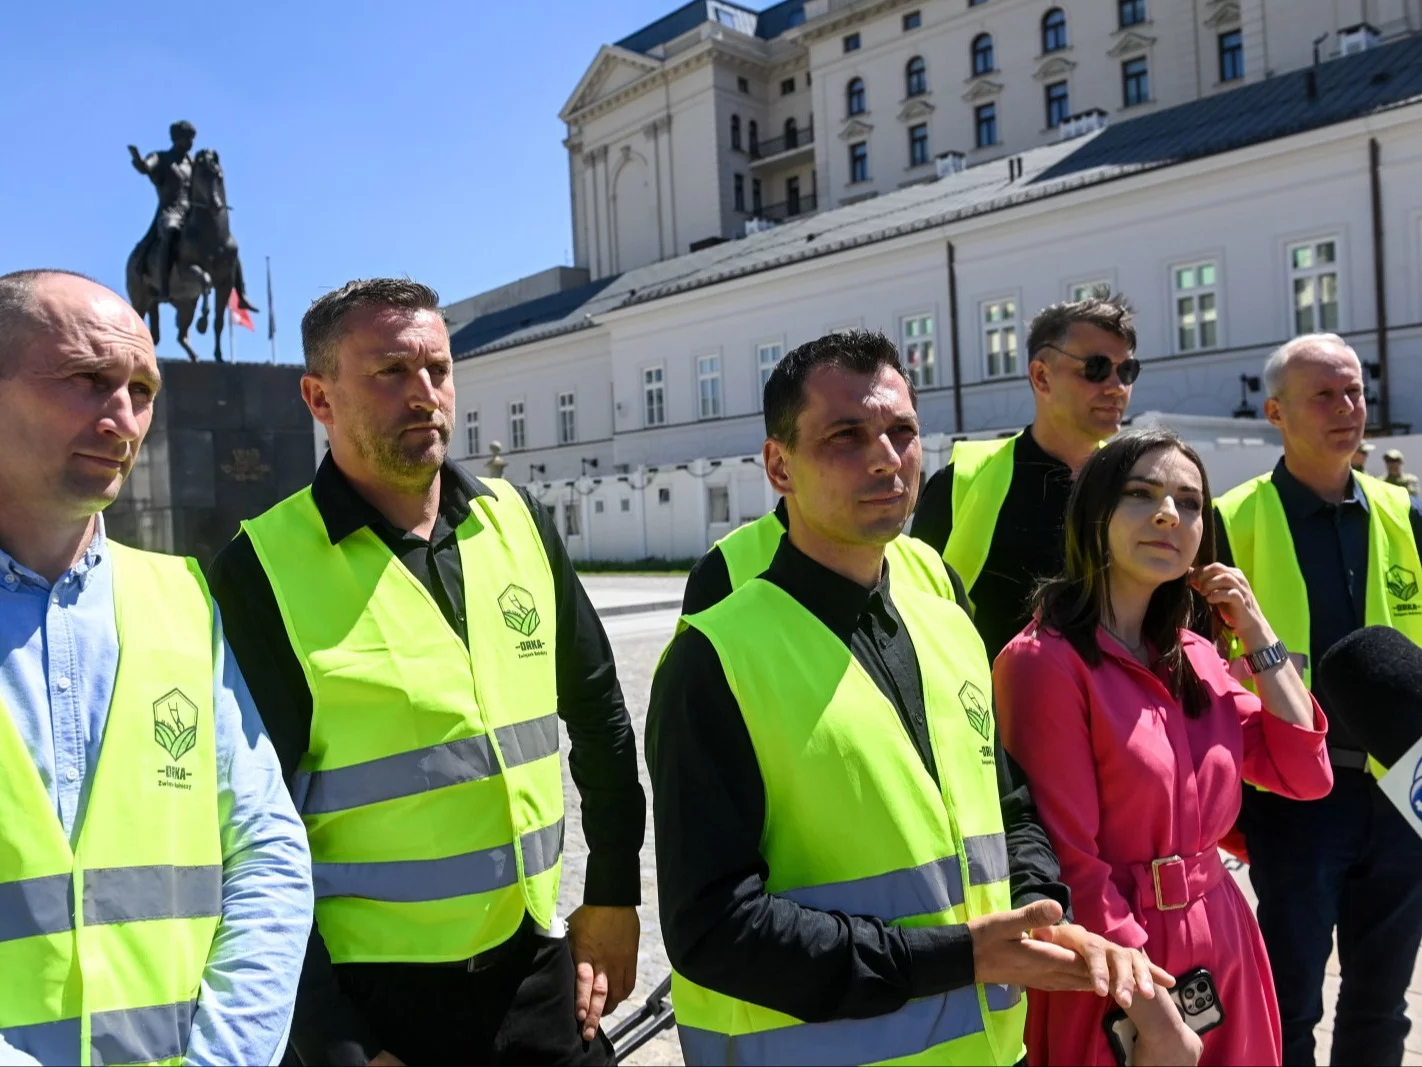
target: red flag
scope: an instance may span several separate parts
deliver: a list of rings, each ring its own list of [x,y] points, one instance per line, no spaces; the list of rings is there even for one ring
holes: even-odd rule
[[[244,309],[240,307],[238,293],[234,288],[230,293],[228,306],[233,327],[242,326],[251,331],[256,332],[249,313]]]

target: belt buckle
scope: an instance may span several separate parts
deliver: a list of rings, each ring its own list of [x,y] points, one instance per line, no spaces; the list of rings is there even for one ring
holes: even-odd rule
[[[1163,901],[1160,877],[1160,871],[1163,866],[1174,863],[1179,863],[1183,865],[1183,858],[1177,854],[1168,857],[1151,860],[1151,870],[1157,911],[1166,911],[1181,910],[1189,905],[1188,892],[1185,900],[1178,904],[1167,904]]]

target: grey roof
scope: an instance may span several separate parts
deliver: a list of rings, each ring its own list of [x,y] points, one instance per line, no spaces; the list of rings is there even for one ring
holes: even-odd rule
[[[456,356],[474,356],[585,328],[609,311],[927,229],[1206,155],[1215,154],[1395,107],[1422,102],[1422,36],[1414,36],[1367,52],[1333,60],[1317,68],[1317,100],[1295,105],[1293,95],[1303,96],[1303,74],[1290,74],[1123,122],[1087,136],[1021,152],[1021,173],[1011,179],[1006,158],[979,165],[941,179],[778,225],[766,231],[625,272],[561,315],[538,315],[537,321],[470,346],[453,345]],[[481,337],[477,319],[456,336]],[[525,304],[501,314],[513,317]]]
[[[617,280],[618,276],[614,275],[560,292],[553,293],[475,318],[459,328],[451,337],[451,351],[457,353],[486,348],[512,333],[536,328],[562,319],[584,305]]]
[[[769,40],[778,37],[788,29],[805,21],[805,0],[785,0],[763,10],[758,17],[756,36]]]
[[[672,40],[708,21],[716,21],[707,0],[692,0],[669,14],[615,43],[617,47],[645,54],[657,46]],[[756,36],[765,39],[777,37],[787,29],[804,21],[804,0],[785,0],[757,13],[751,8],[731,0],[718,0],[725,6],[732,7],[756,17]]]

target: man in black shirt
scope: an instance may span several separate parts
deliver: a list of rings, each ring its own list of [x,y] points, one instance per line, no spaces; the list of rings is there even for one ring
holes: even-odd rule
[[[443,707],[451,690],[439,680],[408,676],[407,688],[435,681],[396,711],[412,718],[385,728],[392,738],[415,737],[422,715],[445,743],[419,752],[419,741],[395,742],[396,753],[359,765],[367,789],[382,773],[395,776],[390,801],[309,805],[308,816],[347,806],[348,821],[372,812],[365,834],[382,819],[406,818],[410,840],[429,841],[434,873],[450,850],[440,838],[459,839],[455,827],[424,826],[419,813],[433,808],[388,807],[463,789],[467,822],[482,821],[496,828],[500,819],[474,804],[505,795],[496,780],[558,757],[556,719],[500,726],[500,709],[474,707],[489,689],[504,645],[530,647],[535,668],[556,676],[556,715],[569,730],[570,769],[583,801],[583,825],[589,848],[584,904],[567,918],[567,939],[556,913],[546,926],[527,912],[499,942],[467,959],[439,947],[446,927],[453,943],[491,941],[480,933],[479,909],[462,910],[414,869],[403,880],[392,903],[431,902],[450,910],[427,934],[427,952],[381,946],[391,935],[372,916],[361,936],[375,949],[345,955],[381,961],[333,963],[326,940],[334,935],[313,927],[292,1026],[292,1047],[305,1063],[613,1061],[598,1019],[632,991],[638,938],[640,859],[646,804],[636,777],[634,739],[608,642],[545,508],[506,482],[471,479],[445,458],[455,404],[447,335],[435,294],[414,282],[355,282],[314,304],[302,323],[309,372],[302,387],[313,414],[329,428],[331,446],[307,495],[314,511],[313,559],[335,561],[335,574],[360,580],[360,552],[370,558],[373,533],[385,558],[381,573],[404,570],[427,593],[428,616],[416,608],[407,627],[388,614],[365,633],[377,633],[383,645],[356,647],[353,654],[407,663],[427,646],[448,647],[439,630],[467,648],[476,673],[470,700]],[[280,606],[270,555],[290,550],[255,534],[265,515],[228,545],[214,562],[210,578],[235,653],[291,783],[315,778],[339,730],[373,729],[352,713],[317,746],[314,691],[332,651],[310,650],[310,639],[289,609],[303,589],[289,584],[282,591]],[[470,597],[472,583],[552,586],[552,635],[537,620],[514,634],[491,597]],[[529,894],[530,835],[519,838],[523,871],[504,847],[494,866]],[[473,865],[455,875],[454,898],[475,893]],[[514,569],[493,575],[466,573],[465,559]],[[508,791],[535,804],[540,798],[528,778]],[[536,538],[520,558],[513,526]],[[328,699],[319,709],[326,724],[345,710]],[[551,638],[555,662],[539,661],[537,652]],[[470,783],[491,782],[496,792],[469,793]],[[382,580],[364,595],[384,597]]]
[[[991,1049],[970,1044],[974,1034],[993,1031],[1011,1005],[995,998],[1003,985],[1087,989],[1125,999],[1152,983],[1145,959],[1060,921],[1069,898],[1025,788],[1012,784],[984,701],[957,684],[956,672],[986,678],[987,663],[975,634],[946,654],[921,623],[928,616],[955,628],[962,611],[944,598],[890,587],[883,547],[901,531],[912,503],[921,458],[914,398],[891,341],[865,334],[826,337],[789,353],[766,389],[766,473],[786,500],[788,531],[768,570],[686,625],[674,639],[653,683],[646,749],[653,783],[662,930],[684,997],[673,990],[687,1062],[821,1062],[841,1040],[865,1062],[934,1050],[948,1062],[1013,1061],[1021,1052],[1021,1028]],[[912,838],[940,818],[969,820],[987,810],[1000,810],[996,860],[972,858],[989,840],[974,836],[957,843],[967,875],[949,849],[947,882],[923,886],[914,879],[941,866],[888,862],[856,881],[806,877],[785,859],[787,851],[852,868],[871,843],[828,811],[843,799],[826,791],[824,819],[769,802],[841,763],[853,767],[853,811],[894,810],[893,796],[911,795],[913,815],[878,827],[885,838]],[[775,703],[759,708],[731,684],[726,651],[710,637],[710,619],[749,602],[758,597],[778,613],[768,626],[788,647],[767,647],[769,675],[789,672],[799,708],[821,706],[813,690],[877,692],[883,705],[863,704],[863,727],[836,726],[837,697],[784,760],[754,743],[752,724],[800,713]],[[797,1027],[731,1034],[717,1024],[717,1005],[744,1004],[754,1020],[764,1008],[810,1023],[841,1020],[833,1032]],[[966,883],[985,891],[993,883],[1012,911],[968,911],[968,922],[895,925],[895,921],[947,911]],[[901,1013],[940,1005],[961,1029],[915,1028]],[[844,648],[837,675],[827,676],[790,649]],[[967,721],[979,732],[970,775],[955,744]],[[976,986],[986,988],[987,1013],[953,1007]]]
[[[1063,523],[1074,475],[1101,443],[1119,430],[1140,365],[1135,358],[1136,337],[1131,314],[1123,298],[1097,295],[1080,301],[1051,305],[1036,316],[1029,329],[1027,374],[1035,402],[1034,422],[1018,435],[1001,441],[957,443],[950,464],[929,479],[914,518],[912,533],[938,550],[968,588],[976,623],[991,660],[1028,623],[1032,593],[1039,579],[1060,573],[1064,563]]]

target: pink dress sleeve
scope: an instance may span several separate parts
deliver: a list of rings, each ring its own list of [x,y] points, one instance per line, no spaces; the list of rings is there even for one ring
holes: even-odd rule
[[[1090,728],[1085,666],[1064,640],[1047,635],[1039,637],[1020,636],[1007,646],[993,665],[994,690],[1003,745],[1027,775],[1030,793],[1062,867],[1063,880],[1071,887],[1074,921],[1114,942],[1129,947],[1144,947],[1149,935],[1133,916],[1131,907],[1111,879],[1111,867],[1100,858],[1097,845],[1100,806]]]
[[[1265,710],[1259,697],[1234,678],[1214,647],[1203,638],[1193,637],[1187,645],[1187,653],[1197,673],[1214,694],[1217,709],[1237,715],[1243,730],[1243,778],[1248,782],[1290,799],[1311,800],[1326,796],[1332,788],[1333,774],[1326,748],[1327,719],[1312,695],[1314,720],[1312,729],[1288,723]]]

